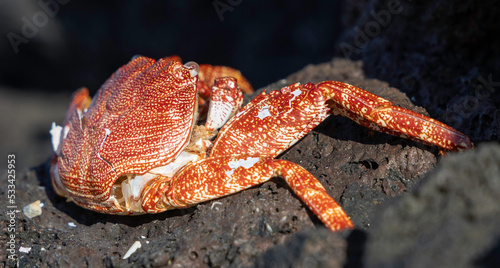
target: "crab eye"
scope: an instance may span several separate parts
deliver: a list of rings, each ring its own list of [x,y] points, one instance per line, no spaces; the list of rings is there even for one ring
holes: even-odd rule
[[[199,66],[196,62],[192,61],[191,61],[184,64],[184,67],[190,69],[191,76],[194,77],[198,75],[200,71],[200,68]]]

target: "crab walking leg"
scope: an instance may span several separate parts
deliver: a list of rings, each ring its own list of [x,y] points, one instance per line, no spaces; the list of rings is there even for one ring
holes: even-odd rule
[[[281,160],[274,160],[273,162],[275,166],[275,175],[279,175],[283,177],[294,192],[328,228],[335,231],[354,227],[348,215],[344,212],[342,208],[326,191],[319,181],[310,173],[302,167],[292,162]]]
[[[457,151],[474,148],[474,145],[466,135],[436,120],[403,108],[394,105],[389,101],[357,87],[345,83],[333,81],[327,81],[317,84],[317,87],[324,92],[326,98],[335,102],[329,105],[333,114],[340,114],[349,118],[361,125],[374,130],[393,135],[411,139],[421,142],[435,145],[447,150]]]
[[[233,194],[264,182],[275,176],[282,176],[291,188],[297,195],[319,218],[328,228],[335,231],[354,227],[347,215],[337,203],[327,193],[323,186],[308,171],[294,163],[282,160],[274,160],[269,157],[244,156],[222,156],[205,158],[188,166],[177,173],[172,180],[158,187],[151,187],[149,191],[145,196],[143,204],[144,209],[152,207],[154,202],[158,208],[184,208],[195,204]]]

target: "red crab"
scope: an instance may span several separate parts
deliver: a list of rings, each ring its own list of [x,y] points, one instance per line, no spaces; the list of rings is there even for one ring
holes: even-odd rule
[[[156,213],[175,208],[184,208],[209,200],[235,193],[264,182],[275,176],[282,177],[296,194],[319,218],[331,231],[354,227],[348,216],[309,172],[297,164],[275,158],[305,135],[331,114],[340,114],[350,118],[359,124],[378,131],[436,145],[446,150],[459,150],[472,148],[473,144],[466,135],[438,121],[393,105],[389,101],[354,86],[341,82],[327,81],[316,84],[294,84],[268,94],[264,92],[242,108],[243,96],[240,87],[251,93],[251,87],[238,71],[226,67],[200,66],[192,62],[183,65],[176,56],[155,61],[139,55],[115,72],[104,84],[91,102],[87,89],[81,89],[75,93],[62,127],[54,124],[51,131],[55,153],[51,169],[52,181],[57,193],[70,199],[80,206],[99,212],[113,214],[133,214]],[[199,115],[206,115],[206,124],[197,124]],[[207,85],[219,76],[211,88]]]

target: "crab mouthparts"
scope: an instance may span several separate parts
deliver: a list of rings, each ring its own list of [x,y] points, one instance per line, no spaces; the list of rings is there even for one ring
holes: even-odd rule
[[[179,169],[191,162],[199,160],[201,157],[197,154],[183,151],[174,161],[164,166],[157,167],[142,175],[134,174],[129,174],[123,175],[116,181],[114,186],[113,186],[110,199],[117,200],[121,207],[135,214],[139,214],[150,213],[150,212],[143,210],[142,203],[145,191],[151,183],[152,180],[158,180],[171,179]]]

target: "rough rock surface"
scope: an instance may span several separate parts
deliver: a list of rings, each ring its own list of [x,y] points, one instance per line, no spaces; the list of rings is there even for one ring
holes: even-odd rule
[[[50,185],[48,163],[18,175],[17,198],[22,206],[38,200],[45,204],[42,215],[29,220],[21,213],[16,214],[19,220],[18,245],[32,248],[29,254],[20,253],[20,266],[88,266],[92,267],[137,266],[149,267],[167,265],[183,267],[204,266],[214,267],[221,266],[245,267],[267,263],[262,261],[281,256],[290,248],[302,253],[290,257],[288,263],[299,258],[309,263],[340,266],[349,261],[346,255],[346,234],[335,234],[323,231],[323,225],[290,190],[284,181],[279,178],[228,197],[204,203],[188,209],[169,211],[163,214],[129,217],[104,215],[83,209],[55,195]],[[331,116],[303,139],[279,157],[300,164],[318,178],[332,196],[341,203],[359,229],[365,230],[371,225],[375,208],[391,197],[400,195],[411,188],[436,165],[435,148],[368,130],[344,118]],[[279,88],[283,84],[299,81],[341,80],[364,88],[389,99],[399,105],[425,114],[423,109],[414,106],[405,95],[381,81],[365,78],[361,69],[361,63],[338,59],[331,62],[309,67],[273,85],[269,89]],[[126,260],[121,259],[134,241],[140,241],[142,246]],[[2,227],[6,226],[7,218],[2,212]],[[324,257],[326,252],[335,252],[334,257]],[[76,227],[68,226],[71,221]]]
[[[365,258],[368,267],[500,267],[500,145],[496,143],[483,143],[477,150],[447,156],[420,186],[412,193],[389,205],[379,213],[371,230]]]

